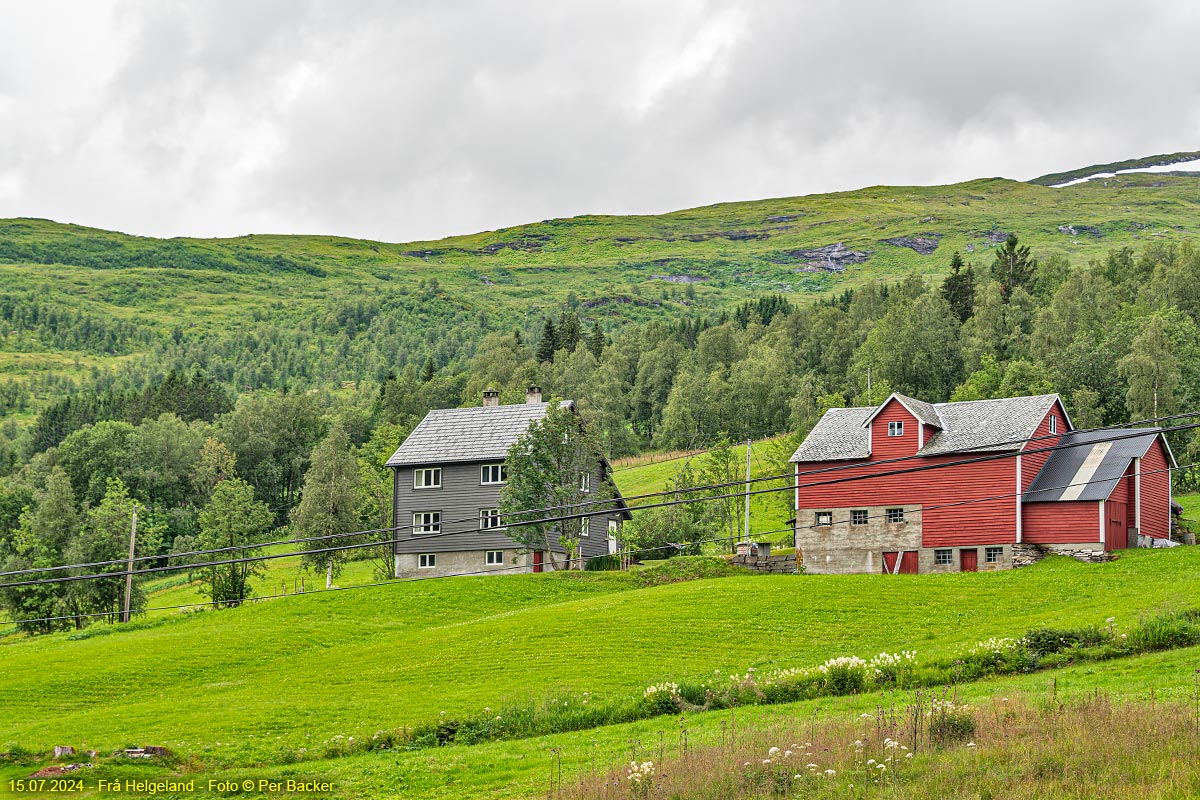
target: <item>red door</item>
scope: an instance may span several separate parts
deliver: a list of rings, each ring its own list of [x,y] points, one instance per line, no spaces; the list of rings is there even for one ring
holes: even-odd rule
[[[533,551],[533,572],[538,573],[543,572],[543,553],[540,551]]]
[[[1104,507],[1107,518],[1105,545],[1105,550],[1109,551],[1126,548],[1128,543],[1127,524],[1127,503],[1111,501],[1105,501]]]
[[[906,551],[902,553],[899,571],[899,574],[918,574],[918,555],[917,551]]]
[[[884,574],[895,574],[897,561],[899,554],[896,552],[882,552],[883,559],[882,570]]]
[[[962,572],[973,572],[977,571],[977,549],[960,549],[960,567]]]

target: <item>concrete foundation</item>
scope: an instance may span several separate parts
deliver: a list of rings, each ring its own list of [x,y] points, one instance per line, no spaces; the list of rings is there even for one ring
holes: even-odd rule
[[[395,575],[400,578],[443,577],[462,575],[486,575],[532,573],[533,557],[531,553],[514,550],[503,550],[503,564],[486,564],[486,550],[470,551],[437,552],[432,554],[435,560],[435,567],[420,567],[420,554],[414,553],[396,554],[395,559]],[[548,559],[544,569],[550,570]]]

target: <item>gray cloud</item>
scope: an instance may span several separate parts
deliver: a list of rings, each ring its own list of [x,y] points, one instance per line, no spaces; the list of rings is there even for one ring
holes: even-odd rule
[[[0,216],[40,216],[151,235],[234,235],[247,232],[328,233],[396,240],[430,238],[582,213],[651,213],[721,201],[839,190],[881,183],[942,183],[995,174],[1021,178],[1101,161],[1200,147],[1200,88],[1190,48],[1200,32],[1200,11],[1181,3],[1041,2],[672,2],[437,3],[270,1],[193,3],[129,0],[38,5],[8,11],[0,36]]]

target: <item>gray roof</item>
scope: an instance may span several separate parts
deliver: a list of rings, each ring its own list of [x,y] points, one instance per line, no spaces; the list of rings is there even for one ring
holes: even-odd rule
[[[488,407],[483,406],[430,411],[388,460],[387,467],[495,460],[502,460],[513,443],[524,434],[532,423],[543,418],[549,409],[549,403],[526,403]],[[573,401],[561,401],[560,407],[573,407]]]
[[[864,424],[874,411],[874,407],[856,407],[852,408],[830,408],[801,444],[790,460],[796,462],[854,459],[864,459],[869,457],[869,447],[868,432]]]
[[[1107,499],[1126,471],[1132,459],[1143,457],[1161,434],[1159,428],[1124,428],[1067,433],[1062,439],[1061,444],[1070,445],[1053,451],[1024,496],[1023,502],[1094,501]]]
[[[944,427],[928,440],[919,454],[924,455],[948,454],[964,450],[981,451],[1012,451],[1021,449],[1025,441],[1034,435],[1039,425],[1059,397],[1055,394],[987,400],[942,403],[935,405]]]
[[[871,413],[863,424],[864,426],[887,406],[888,401],[894,398],[904,406],[921,422],[941,428],[943,427],[943,423],[935,405],[897,393],[894,393]]]
[[[998,452],[1019,450],[1036,431],[1037,427],[1058,398],[1056,394],[1037,396],[930,404],[897,395],[893,396],[925,422],[941,427],[925,443],[918,455],[940,455],[966,451]],[[874,417],[892,397],[879,406],[832,409],[823,416],[791,458],[792,462],[828,461],[869,458],[869,446],[867,421]]]

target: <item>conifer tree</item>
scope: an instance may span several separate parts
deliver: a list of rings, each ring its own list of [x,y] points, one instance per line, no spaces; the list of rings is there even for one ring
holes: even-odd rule
[[[587,340],[587,347],[595,359],[599,360],[606,345],[606,341],[605,336],[598,322],[594,322],[592,330]]]
[[[1012,295],[1013,290],[1018,287],[1029,289],[1037,273],[1038,261],[1031,255],[1029,246],[1020,246],[1018,238],[1015,234],[1009,234],[1005,242],[996,252],[992,278],[1001,284],[1004,299],[1007,301]]]
[[[536,352],[538,361],[542,363],[548,363],[553,361],[555,352],[559,347],[559,339],[558,332],[551,317],[547,318],[543,330],[542,336],[538,344]]]
[[[955,250],[950,263],[951,273],[944,279],[941,290],[943,296],[960,322],[964,322],[974,313],[975,283],[973,268],[969,266],[963,271],[964,262],[959,252]]]

